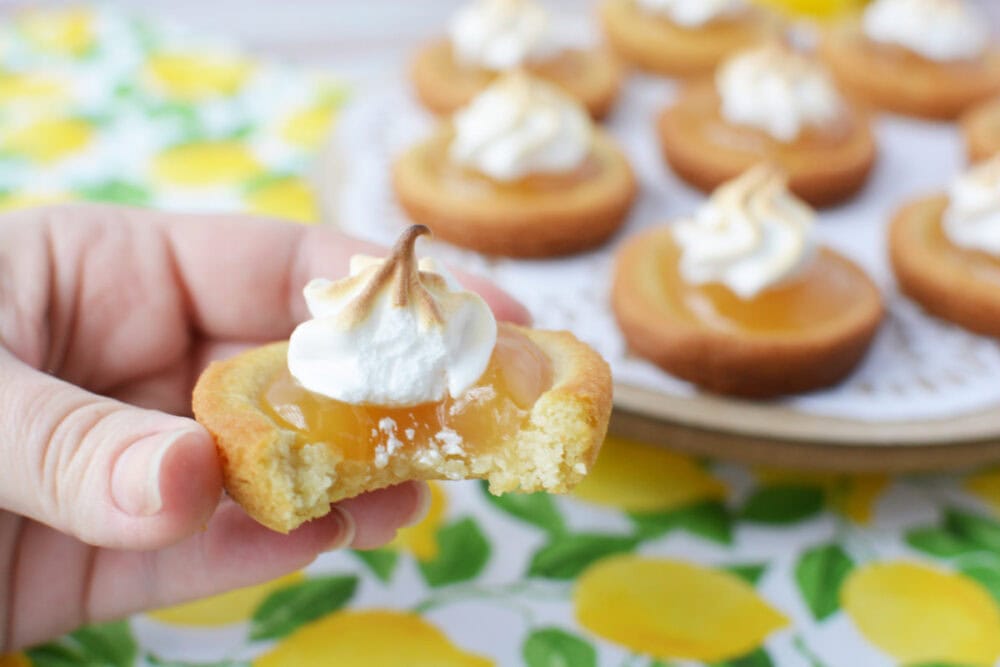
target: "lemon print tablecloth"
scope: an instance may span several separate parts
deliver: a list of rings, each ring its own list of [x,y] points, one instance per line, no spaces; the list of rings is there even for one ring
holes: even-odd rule
[[[491,497],[479,483],[435,484],[428,518],[379,551],[328,553],[305,570],[259,586],[81,631],[21,654],[0,658],[0,667],[153,666],[192,667],[367,665],[586,667],[597,666],[837,667],[848,666],[960,667],[997,665],[1000,649],[1000,471],[904,478],[803,474],[694,460],[652,444],[610,439],[591,475],[572,496],[522,495]],[[135,21],[105,10],[76,9],[24,14],[0,30],[0,207],[7,209],[46,202],[85,199],[180,210],[252,211],[308,223],[317,219],[318,207],[308,177],[311,158],[329,130],[345,92],[333,77],[257,61],[220,42],[206,41],[174,28]]]

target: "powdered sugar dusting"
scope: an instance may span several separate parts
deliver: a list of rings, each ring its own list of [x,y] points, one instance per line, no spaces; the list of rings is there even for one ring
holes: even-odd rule
[[[461,436],[453,430],[448,428],[444,428],[435,435],[435,440],[441,444],[441,450],[445,455],[452,456],[459,456],[464,455],[463,440]]]

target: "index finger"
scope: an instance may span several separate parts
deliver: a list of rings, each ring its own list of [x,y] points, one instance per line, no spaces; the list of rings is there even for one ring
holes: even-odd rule
[[[337,279],[347,274],[350,257],[355,254],[385,255],[386,249],[354,238],[328,227],[294,225],[277,221],[238,215],[181,215],[159,214],[171,246],[179,281],[186,291],[191,319],[195,328],[207,337],[225,340],[265,341],[287,337],[295,325],[309,316],[301,292],[308,280],[318,277]],[[481,279],[462,275],[459,280],[483,296],[499,319],[523,324],[531,320],[525,308],[500,289]]]

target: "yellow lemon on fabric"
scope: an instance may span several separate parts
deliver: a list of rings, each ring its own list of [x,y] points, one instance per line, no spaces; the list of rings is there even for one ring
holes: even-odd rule
[[[20,73],[0,70],[0,102],[9,103],[46,103],[58,100],[66,95],[66,89],[62,82],[52,77],[36,73]]]
[[[0,667],[32,667],[30,660],[23,654],[14,654],[0,655]]]
[[[332,126],[336,110],[336,105],[332,103],[321,103],[293,113],[283,123],[280,132],[281,137],[290,143],[306,148],[312,148],[318,146],[327,136]]]
[[[437,532],[443,522],[447,508],[447,496],[440,483],[428,482],[431,500],[427,515],[419,524],[399,530],[395,539],[389,546],[396,549],[409,551],[417,559],[421,561],[431,561],[438,555],[439,549],[437,538]]]
[[[320,217],[316,198],[312,190],[300,177],[285,177],[270,182],[252,190],[246,197],[247,206],[251,212],[261,215],[276,217],[304,223],[317,223]]]
[[[70,201],[74,198],[70,194],[64,193],[45,193],[15,192],[9,194],[0,196],[0,213],[12,211],[27,208],[61,203]]]
[[[297,572],[263,584],[243,588],[207,598],[151,612],[146,615],[167,625],[195,627],[217,627],[249,620],[258,606],[271,594],[304,579],[303,573]]]
[[[575,613],[580,624],[595,634],[637,652],[665,659],[684,659],[713,662],[741,656],[760,646],[769,634],[788,625],[788,619],[762,599],[748,583],[733,574],[681,561],[626,555],[601,560],[586,570],[578,579],[574,594]]]
[[[95,43],[94,14],[89,9],[79,7],[53,10],[29,10],[18,17],[17,24],[24,37],[37,49],[53,54],[77,57],[87,52]]]
[[[83,150],[90,142],[94,133],[94,128],[87,120],[75,118],[42,118],[12,130],[3,140],[3,149],[19,156],[36,162],[47,163],[56,161]]]
[[[758,4],[769,7],[790,15],[818,18],[835,18],[857,12],[863,7],[865,0],[757,0]]]
[[[175,99],[192,101],[214,96],[224,96],[233,95],[241,89],[255,69],[254,64],[244,58],[229,54],[164,52],[151,56],[146,65],[146,71],[154,86],[164,94]]]
[[[622,438],[608,437],[590,474],[576,487],[574,494],[583,500],[628,511],[645,512],[668,510],[705,500],[725,498],[726,487],[691,459],[660,447]]]
[[[875,645],[904,664],[916,664],[940,662],[968,665],[993,665],[1000,656],[1000,613],[994,600],[984,588],[968,577],[921,564],[909,562],[886,562],[867,565],[852,572],[841,591],[842,606],[862,634]]]
[[[283,640],[273,649],[254,661],[254,667],[327,667],[331,665],[378,667],[486,667],[493,665],[491,661],[458,648],[436,627],[416,614],[385,610],[340,611],[301,628]]]
[[[866,524],[870,522],[874,513],[875,504],[889,484],[889,478],[884,475],[858,475],[847,477],[846,486],[842,493],[833,493],[831,497],[831,503],[835,510],[859,524]]]
[[[1000,514],[1000,469],[993,469],[980,472],[972,475],[965,480],[964,487],[967,491],[974,495],[991,507],[995,513]]]
[[[152,167],[154,179],[164,184],[195,187],[233,184],[243,182],[261,173],[263,167],[248,146],[234,140],[205,141],[182,144],[165,150],[154,158]]]

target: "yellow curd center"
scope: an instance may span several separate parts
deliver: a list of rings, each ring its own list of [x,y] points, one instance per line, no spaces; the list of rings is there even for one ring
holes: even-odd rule
[[[443,401],[403,407],[346,404],[306,390],[284,369],[271,383],[262,398],[263,408],[278,424],[299,433],[301,442],[321,442],[340,450],[344,460],[365,461],[393,455],[413,456],[431,443],[445,454],[471,454],[501,447],[523,427],[537,398],[551,387],[553,374],[550,362],[544,353],[522,333],[500,324],[496,345],[489,366],[474,387],[457,399],[448,396]]]
[[[529,197],[542,193],[565,191],[599,177],[603,168],[599,155],[593,152],[575,169],[559,173],[534,173],[513,181],[498,181],[471,169],[456,165],[449,156],[449,147],[454,135],[451,130],[441,132],[428,143],[425,150],[426,167],[450,191],[459,195],[516,197],[520,196]]]
[[[1000,285],[1000,258],[984,251],[965,248],[955,245],[945,233],[942,221],[943,208],[933,223],[928,228],[929,242],[932,247],[938,248],[942,254],[944,261],[951,263],[958,269],[971,273],[979,279],[985,280]]]
[[[836,121],[820,126],[805,126],[795,140],[788,142],[779,141],[763,130],[750,126],[733,124],[722,115],[720,98],[714,87],[702,86],[688,92],[677,110],[683,112],[683,122],[690,135],[704,137],[707,142],[735,150],[770,150],[774,156],[794,156],[798,151],[841,146],[854,132],[857,120],[851,112],[845,112]]]
[[[770,288],[751,299],[743,300],[722,284],[692,285],[684,281],[679,272],[680,249],[668,233],[662,237],[659,266],[663,295],[674,310],[690,319],[716,328],[756,333],[795,332],[821,326],[850,312],[860,293],[868,289],[865,277],[856,268],[829,252],[820,250],[802,272],[787,282]]]

